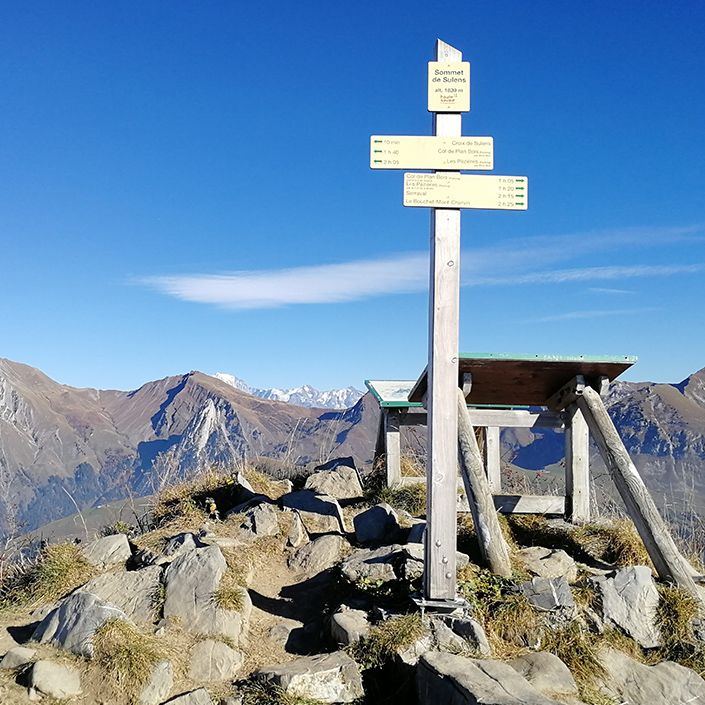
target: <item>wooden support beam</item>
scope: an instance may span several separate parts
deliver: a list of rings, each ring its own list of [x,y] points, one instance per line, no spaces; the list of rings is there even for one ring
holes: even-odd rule
[[[563,496],[518,495],[495,495],[493,499],[496,509],[500,512],[506,514],[521,514],[564,515],[566,506],[566,498]]]
[[[703,600],[694,581],[692,568],[679,551],[665,523],[659,513],[644,483],[630,457],[598,393],[590,387],[586,387],[577,401],[608,469],[649,554],[659,576],[664,580],[670,581],[689,592],[703,604]]]
[[[582,412],[574,403],[568,409],[569,419],[566,424],[565,433],[565,462],[567,503],[566,501],[567,518],[574,523],[587,523],[590,519],[589,450],[589,430]]]
[[[380,412],[378,424],[376,441],[375,445],[373,467],[376,468],[380,458],[385,454],[385,427],[387,411],[385,408],[380,407]]]
[[[434,208],[431,212],[431,244],[429,315],[429,351],[427,397],[428,418],[427,445],[427,526],[425,535],[424,599],[454,601],[456,597],[456,556],[457,534],[456,516],[457,438],[457,409],[460,264],[460,209],[446,209]],[[434,136],[461,137],[461,113],[434,113],[433,132]],[[436,44],[436,62],[460,62],[463,53],[439,39]]]
[[[385,415],[385,437],[386,459],[387,487],[391,487],[400,483],[401,479],[401,437],[399,423],[399,415],[396,411],[390,410]]]
[[[576,399],[581,395],[586,385],[583,375],[577,375],[549,398],[546,403],[549,409],[560,411],[575,403]]]
[[[468,411],[473,427],[528,428],[547,428],[562,429],[565,425],[566,413],[551,411],[536,411],[505,409],[486,409],[470,408]],[[409,409],[400,415],[400,425],[421,425],[426,423],[426,414],[424,410],[418,407]]]
[[[508,547],[501,530],[488,481],[484,469],[481,454],[469,416],[462,390],[457,389],[458,420],[458,436],[459,454],[464,484],[476,531],[481,552],[489,568],[495,573],[507,577],[512,573]]]
[[[500,445],[500,429],[495,426],[489,426],[484,428],[484,457],[486,470],[491,492],[498,495],[501,491],[501,468]]]

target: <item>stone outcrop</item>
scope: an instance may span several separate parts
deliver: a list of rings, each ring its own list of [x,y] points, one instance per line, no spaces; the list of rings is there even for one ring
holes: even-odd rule
[[[282,507],[297,510],[306,530],[309,534],[344,533],[345,528],[342,510],[336,499],[330,496],[319,494],[310,490],[302,490],[283,495],[280,499]]]
[[[34,663],[29,674],[29,682],[30,694],[39,694],[48,696],[57,700],[65,700],[80,695],[82,691],[79,672],[73,667],[46,660],[41,660]]]
[[[356,540],[362,545],[375,545],[392,543],[399,539],[400,527],[397,515],[393,508],[385,503],[380,503],[356,515],[353,520]]]
[[[123,533],[106,536],[98,539],[82,547],[82,552],[87,561],[98,568],[104,568],[111,565],[120,564],[124,564],[132,555],[127,536]]]

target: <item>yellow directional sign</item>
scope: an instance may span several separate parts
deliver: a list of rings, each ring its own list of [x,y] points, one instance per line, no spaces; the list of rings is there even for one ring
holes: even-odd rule
[[[403,205],[413,207],[454,208],[514,210],[528,210],[528,178],[524,176],[496,176],[485,175],[405,173]]]
[[[370,168],[375,169],[493,170],[493,137],[448,137],[426,136],[385,136],[373,135],[370,139]]]
[[[466,112],[470,110],[470,62],[428,62],[428,110],[432,112]]]

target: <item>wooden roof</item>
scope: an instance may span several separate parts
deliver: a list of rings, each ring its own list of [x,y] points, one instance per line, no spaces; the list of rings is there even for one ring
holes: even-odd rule
[[[630,356],[615,357],[499,354],[495,353],[460,353],[458,386],[462,387],[463,375],[469,372],[472,376],[472,388],[467,400],[470,405],[529,406],[544,406],[550,397],[577,375],[583,375],[588,384],[595,383],[603,376],[613,380],[634,364],[638,358]],[[424,370],[409,394],[408,401],[414,403],[422,402],[427,386],[427,370]]]

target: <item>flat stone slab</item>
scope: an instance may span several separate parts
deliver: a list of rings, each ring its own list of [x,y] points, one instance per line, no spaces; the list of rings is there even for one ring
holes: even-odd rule
[[[344,533],[345,529],[342,510],[336,499],[330,496],[319,494],[310,490],[301,490],[281,496],[280,501],[283,507],[297,510],[306,530],[309,534]]]
[[[607,625],[619,628],[645,648],[655,648],[661,645],[662,639],[656,623],[656,614],[659,602],[659,595],[650,570],[647,566],[633,566],[620,569],[608,575],[591,578],[591,582],[599,589],[601,595],[602,617]]]
[[[462,656],[437,652],[428,652],[420,658],[417,670],[417,686],[419,705],[557,705],[557,701],[543,695],[509,665],[498,661],[471,659]]]
[[[341,565],[342,574],[351,582],[357,582],[364,580],[374,583],[382,584],[394,581],[399,579],[395,567],[400,566],[404,559],[401,545],[394,544],[376,549],[355,549],[351,554]]]
[[[344,652],[340,651],[334,653],[303,657],[282,665],[266,666],[256,672],[255,677],[272,682],[291,696],[302,698],[308,698],[324,703],[351,703],[364,695],[360,671],[355,661]]]
[[[8,670],[14,669],[27,664],[33,660],[37,653],[35,649],[28,648],[20,646],[16,646],[7,651],[0,662],[0,668]]]
[[[290,568],[301,571],[308,575],[315,575],[332,567],[339,562],[348,543],[342,536],[335,534],[321,536],[311,542],[304,545],[289,559],[288,564]]]
[[[170,661],[161,661],[156,664],[148,681],[140,694],[138,699],[139,705],[158,705],[164,701],[171,691],[174,681],[174,670]]]
[[[205,688],[200,688],[177,696],[167,701],[163,705],[213,705],[213,701]]]
[[[568,582],[564,577],[548,578],[535,577],[530,581],[523,583],[521,587],[522,591],[532,606],[541,611],[549,612],[564,608],[572,610],[576,606]]]
[[[242,665],[243,659],[242,654],[220,641],[209,639],[195,643],[191,650],[189,668],[189,678],[194,681],[208,683],[219,682],[233,679]]]
[[[328,495],[337,499],[353,499],[362,497],[363,491],[359,479],[358,474],[354,467],[339,465],[335,469],[316,472],[308,477],[305,484],[305,489],[315,491],[321,494]]]
[[[567,695],[573,697],[578,696],[578,688],[574,678],[566,665],[556,656],[547,652],[538,652],[521,655],[508,663],[535,688],[543,694],[551,696]]]
[[[573,584],[577,579],[577,567],[575,561],[565,551],[558,549],[545,548],[540,546],[535,546],[518,550],[518,556],[526,569],[533,576],[545,578],[554,578],[565,577],[568,582]]]

